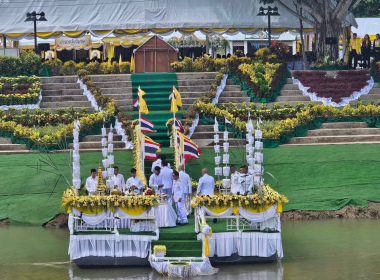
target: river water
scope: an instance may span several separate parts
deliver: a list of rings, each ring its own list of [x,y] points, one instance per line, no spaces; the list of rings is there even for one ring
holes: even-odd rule
[[[307,280],[354,279],[380,279],[380,237],[380,221],[369,220],[329,220],[307,221],[283,221],[282,226],[282,236],[285,257],[280,262],[261,264],[235,265],[225,265],[218,267],[219,271],[216,275],[199,277],[194,279],[211,280],[215,279],[268,280],[303,279]],[[47,229],[40,227],[8,226],[10,227],[0,227],[0,280],[17,279],[49,279],[56,280],[65,279],[80,280],[95,279],[99,280],[104,279],[124,280],[167,279],[148,268],[80,269],[70,262],[67,254],[69,239],[69,233],[67,229]]]

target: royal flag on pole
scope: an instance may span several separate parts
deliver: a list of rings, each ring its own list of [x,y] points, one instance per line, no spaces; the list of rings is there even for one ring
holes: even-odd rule
[[[138,91],[138,95],[136,99],[135,99],[133,103],[134,107],[138,108],[139,109],[141,113],[148,114],[149,114],[149,111],[146,103],[142,96],[146,94],[145,93],[139,86]]]
[[[177,147],[179,150],[180,154],[184,159],[184,163],[187,164],[188,160],[191,158],[198,159],[200,156],[202,154],[197,145],[186,136],[178,131],[177,132]]]
[[[154,124],[150,121],[147,119],[141,116],[140,120],[141,126],[141,132],[144,133],[155,133],[158,132],[154,130]]]
[[[177,119],[177,117],[174,118],[175,129],[181,132],[181,133],[185,133],[183,132],[185,131],[182,125],[180,120]]]
[[[130,71],[131,73],[135,73],[135,64],[134,55],[132,55],[131,60]]]
[[[156,153],[161,151],[160,148],[160,144],[155,142],[150,138],[148,136],[144,135],[143,145],[142,145],[144,149],[144,159],[156,160],[157,158],[157,157]]]
[[[177,89],[173,86],[173,88],[172,92],[169,97],[169,100],[171,100],[171,112],[177,112],[178,110],[178,106],[181,107],[182,105],[181,95],[180,94]]]

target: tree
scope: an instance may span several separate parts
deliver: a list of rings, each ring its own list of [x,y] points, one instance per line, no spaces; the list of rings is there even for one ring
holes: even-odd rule
[[[360,4],[361,0],[337,0],[335,4],[329,0],[294,0],[290,2],[283,0],[260,0],[261,3],[267,4],[276,2],[278,5],[294,16],[306,23],[310,24],[316,29],[317,37],[317,42],[316,47],[317,51],[317,55],[330,55],[334,59],[338,59],[339,48],[338,44],[334,45],[329,45],[325,44],[327,37],[334,37],[338,39],[342,29],[342,22],[351,11],[352,11]],[[304,13],[300,13],[301,7]]]
[[[354,16],[357,17],[380,17],[380,0],[362,0],[358,6],[353,11]]]

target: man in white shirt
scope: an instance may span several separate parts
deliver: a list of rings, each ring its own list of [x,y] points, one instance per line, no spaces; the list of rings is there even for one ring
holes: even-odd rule
[[[157,166],[161,168],[162,168],[162,161],[166,161],[166,156],[164,155],[157,155],[157,160],[152,163],[152,167],[151,170],[153,174],[156,166]],[[168,168],[170,168],[170,163],[168,163]]]
[[[236,171],[236,169],[234,165],[232,165],[230,166],[231,178],[231,193],[233,194],[237,194],[240,190],[240,186],[239,179],[240,173]]]
[[[191,212],[191,205],[192,187],[190,177],[184,170],[184,166],[181,165],[179,168],[179,175],[180,183],[182,187],[184,195],[183,199],[184,199],[185,204],[188,214],[192,213]]]
[[[96,173],[96,169],[91,169],[91,176],[87,178],[86,183],[86,189],[89,195],[91,196],[96,194],[96,188],[98,176],[97,178]]]
[[[152,188],[156,189],[156,193],[160,193],[163,186],[162,181],[162,180],[160,172],[161,168],[158,166],[156,166],[154,170],[154,173],[150,176],[149,183],[149,187]]]
[[[117,186],[118,189],[123,192],[125,191],[125,180],[122,174],[119,174],[119,170],[118,166],[114,166],[114,185]]]
[[[236,194],[245,196],[252,193],[253,192],[254,180],[253,176],[248,173],[248,167],[244,165],[240,167],[240,174],[239,179],[240,189],[238,193]]]
[[[127,190],[131,189],[135,191],[139,194],[140,194],[144,186],[140,178],[136,177],[136,170],[137,169],[133,168],[131,170],[131,176],[127,181],[126,186]]]
[[[207,168],[204,168],[202,171],[202,175],[203,175],[199,180],[196,195],[214,195],[215,183],[215,181],[213,177],[209,175],[208,176],[208,172]]]
[[[183,198],[184,196],[183,191],[184,191],[179,178],[179,174],[176,170],[172,173],[173,183],[173,193],[172,193],[176,208],[178,220],[178,225],[183,225],[188,224],[187,213],[184,200]]]
[[[169,202],[170,201],[172,196],[173,178],[172,173],[173,175],[173,170],[169,168],[168,169],[168,164],[166,161],[162,161],[162,165],[163,167],[161,170],[161,176],[163,187],[161,188],[161,192],[167,194],[168,196],[167,198]]]

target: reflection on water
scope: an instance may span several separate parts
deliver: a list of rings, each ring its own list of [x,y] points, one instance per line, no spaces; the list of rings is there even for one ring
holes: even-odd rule
[[[219,271],[216,275],[198,277],[193,279],[211,280],[220,279],[259,280],[316,279],[320,280],[339,279],[380,279],[379,253],[380,241],[378,237],[380,230],[380,224],[378,220],[327,220],[323,221],[283,221],[283,233],[284,259],[280,262],[273,263],[237,265],[218,265]],[[152,271],[149,267],[101,269],[80,269],[69,262],[68,252],[69,234],[67,229],[45,229],[41,227],[30,227],[12,226],[10,227],[0,227],[0,279],[47,279],[98,280],[105,279],[120,280],[131,279],[135,280],[156,279],[168,279]]]

